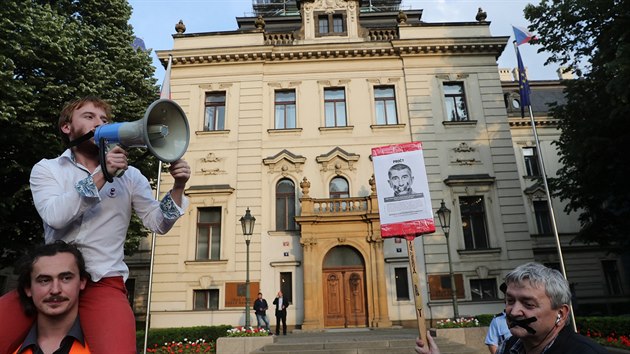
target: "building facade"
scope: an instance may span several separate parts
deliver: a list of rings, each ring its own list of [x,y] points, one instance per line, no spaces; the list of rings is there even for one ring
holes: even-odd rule
[[[421,10],[383,11],[357,0],[301,0],[277,14],[261,2],[258,16],[237,18],[238,31],[187,34],[183,23],[178,24],[172,49],[157,52],[164,65],[172,55],[171,96],[186,112],[192,132],[186,158],[194,170],[186,191],[191,206],[169,234],[157,237],[152,284],[151,328],[245,323],[245,281],[250,278],[251,303],[260,290],[270,303],[280,289],[290,302],[288,325],[308,330],[321,328],[413,326],[416,321],[406,241],[381,237],[373,167],[370,154],[373,147],[416,141],[422,142],[433,211],[443,202],[453,212],[448,239],[438,225],[435,233],[415,238],[416,259],[426,319],[435,320],[454,316],[448,263],[453,267],[460,316],[499,312],[503,307],[503,295],[497,290],[505,274],[519,264],[536,259],[553,266],[558,263],[545,228],[540,190],[531,173],[531,128],[515,116],[512,99],[515,83],[502,80],[496,62],[509,38],[492,36],[484,15],[475,21],[455,23],[424,23]],[[574,282],[576,293],[596,297],[594,268],[570,268],[581,262],[579,252],[568,262],[569,274],[589,281]],[[249,248],[245,241],[239,220],[248,208],[257,220]],[[561,216],[559,222],[568,234],[579,227],[573,218]],[[557,129],[543,133],[545,147],[558,135]],[[544,150],[556,170],[558,161],[551,147]],[[599,253],[592,266],[610,256]],[[162,193],[171,188],[166,175]],[[627,284],[619,282],[623,295]]]
[[[381,238],[370,154],[372,147],[415,141],[422,141],[433,207],[436,211],[443,199],[454,214],[448,241],[441,231],[415,239],[422,295],[428,318],[453,317],[446,241],[450,242],[460,314],[493,313],[502,308],[498,287],[505,272],[534,257],[496,61],[509,38],[491,36],[488,21],[432,24],[421,22],[422,11],[391,12],[365,11],[360,1],[298,1],[299,15],[238,18],[239,31],[214,33],[175,34],[173,49],[157,52],[164,63],[172,55],[171,93],[186,112],[193,132],[186,157],[194,171],[187,190],[192,206],[169,234],[157,238],[151,310],[151,327],[214,324],[244,324],[244,284],[247,274],[247,250],[238,220],[248,207],[257,220],[249,251],[251,294],[261,291],[270,301],[279,289],[292,301],[287,322],[294,326],[310,329],[333,327],[384,327],[415,322],[415,315],[406,245],[404,241]]]
[[[572,75],[558,70],[559,80],[544,80],[530,82],[532,111],[544,164],[544,171],[538,160],[538,153],[528,110],[523,118],[521,113],[518,90],[518,83],[508,69],[501,69],[500,72],[508,116],[522,189],[535,260],[550,267],[560,270],[560,259],[552,226],[551,212],[548,206],[544,185],[541,180],[543,172],[550,178],[556,177],[556,172],[562,167],[557,147],[553,144],[559,138],[558,121],[549,115],[549,104],[565,104],[563,80],[574,79]],[[580,228],[576,213],[567,214],[564,210],[566,204],[553,197],[552,205],[567,275],[573,294],[573,309],[577,315],[610,315],[630,313],[630,298],[628,278],[628,255],[620,255],[611,248],[602,247],[596,244],[587,244],[575,240]]]

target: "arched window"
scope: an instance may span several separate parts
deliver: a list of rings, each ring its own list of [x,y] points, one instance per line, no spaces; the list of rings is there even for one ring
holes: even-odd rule
[[[276,230],[296,230],[295,219],[295,184],[290,179],[281,179],[276,186]]]
[[[349,185],[346,179],[342,177],[336,177],[331,180],[329,187],[330,194],[330,198],[350,198],[349,191]]]

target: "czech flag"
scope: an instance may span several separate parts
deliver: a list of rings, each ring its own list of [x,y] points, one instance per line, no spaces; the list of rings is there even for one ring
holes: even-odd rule
[[[518,47],[518,45],[529,43],[528,42],[533,39],[536,39],[535,35],[530,32],[528,32],[525,28],[521,27],[512,26],[515,35],[515,39]]]

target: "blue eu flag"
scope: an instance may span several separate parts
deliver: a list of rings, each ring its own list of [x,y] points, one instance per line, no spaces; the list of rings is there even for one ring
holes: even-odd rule
[[[516,51],[517,55],[518,69],[518,74],[519,88],[521,108],[522,117],[524,117],[524,106],[531,106],[530,95],[530,89],[522,59],[520,55],[520,52],[517,47]]]

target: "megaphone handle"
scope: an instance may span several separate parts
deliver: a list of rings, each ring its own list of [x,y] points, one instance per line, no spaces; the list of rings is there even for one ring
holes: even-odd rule
[[[121,177],[125,171],[120,169],[115,172],[113,176],[107,170],[105,157],[107,152],[107,146],[105,138],[99,138],[99,164],[100,162],[102,172],[106,181],[112,184],[113,180],[113,177]]]

